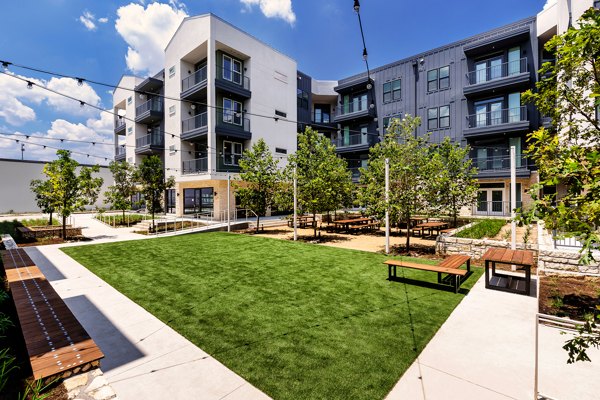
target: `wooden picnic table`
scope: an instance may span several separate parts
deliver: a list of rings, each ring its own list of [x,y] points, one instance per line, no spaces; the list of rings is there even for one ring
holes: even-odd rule
[[[349,219],[333,221],[334,226],[339,227],[343,227],[340,229],[344,230],[349,231],[351,225],[357,225],[368,224],[372,222],[374,218],[368,217],[363,217],[359,218]]]
[[[514,250],[503,248],[489,248],[482,258],[485,262],[485,285],[487,289],[498,290],[527,295],[530,295],[531,277],[531,269],[534,264],[533,252],[528,250]],[[496,264],[514,265],[525,272],[525,276],[521,276],[498,273],[496,270]]]
[[[431,236],[433,235],[433,231],[436,230],[438,236],[440,233],[440,231],[448,226],[448,223],[444,222],[424,222],[426,223],[417,224],[413,229],[413,234],[415,230],[417,230],[422,232],[422,236],[424,236],[425,229],[429,231],[429,235],[427,236]]]
[[[422,223],[427,221],[427,218],[425,217],[411,217],[410,219],[411,227]]]
[[[315,218],[313,216],[309,215],[300,215],[302,216],[297,216],[297,223],[298,227],[302,228],[307,226],[308,225],[313,226],[315,222]],[[293,227],[294,225],[293,218],[291,218],[288,222],[288,226]]]

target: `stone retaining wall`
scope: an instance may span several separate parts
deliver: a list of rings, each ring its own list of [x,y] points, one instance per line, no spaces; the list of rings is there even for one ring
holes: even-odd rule
[[[68,393],[68,399],[81,400],[115,400],[117,397],[114,391],[104,376],[100,369],[95,369],[85,373],[79,374],[63,380],[63,384]]]
[[[49,237],[62,237],[62,226],[33,226],[31,227],[18,227],[17,230],[22,238],[29,239],[33,239]],[[67,225],[66,232],[67,237],[74,237],[82,235],[82,227],[72,227],[69,225]]]
[[[549,273],[576,273],[588,275],[600,275],[600,263],[596,262],[589,265],[580,264],[580,253],[577,251],[565,251],[540,249],[538,260],[538,268]],[[600,259],[597,254],[595,256],[596,260]]]
[[[443,255],[461,254],[470,256],[475,260],[481,259],[484,253],[491,247],[498,248],[510,248],[510,242],[484,239],[478,239],[458,238],[444,235],[440,235],[436,240],[436,254]],[[517,242],[516,249],[525,249],[534,251],[537,255],[537,246],[533,244],[529,244],[525,245]]]

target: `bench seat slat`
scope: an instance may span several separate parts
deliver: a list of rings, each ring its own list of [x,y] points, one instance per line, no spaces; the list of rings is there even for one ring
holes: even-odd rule
[[[435,265],[421,264],[407,261],[395,260],[388,260],[383,263],[390,265],[395,265],[401,267],[424,270],[435,272],[464,276],[468,273],[468,271],[459,269],[443,267],[437,266]]]

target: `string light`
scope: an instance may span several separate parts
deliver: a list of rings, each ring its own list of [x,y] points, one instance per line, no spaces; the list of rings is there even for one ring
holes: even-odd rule
[[[27,89],[32,89],[33,87],[33,83],[31,81],[27,81]]]

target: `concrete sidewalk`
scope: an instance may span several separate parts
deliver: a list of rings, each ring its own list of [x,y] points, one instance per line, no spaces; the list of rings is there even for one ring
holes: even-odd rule
[[[387,400],[425,399],[430,400],[478,400],[515,399],[532,400],[534,396],[535,316],[537,309],[537,298],[485,289],[483,276],[455,310],[389,394]],[[597,400],[600,389],[600,351],[594,350],[588,352],[594,363],[566,364],[567,354],[561,347],[568,338],[556,329],[540,325],[539,391],[549,397],[562,400]]]
[[[90,242],[34,247],[29,247],[25,250],[45,275],[55,289],[105,354],[105,358],[101,364],[105,376],[120,400],[157,399],[220,399],[235,400],[270,399],[267,396],[112,287],[61,251],[60,247],[65,246],[148,238],[146,236],[134,234],[120,228],[114,229],[83,215],[78,215],[74,223],[84,226],[84,235],[95,239]]]

